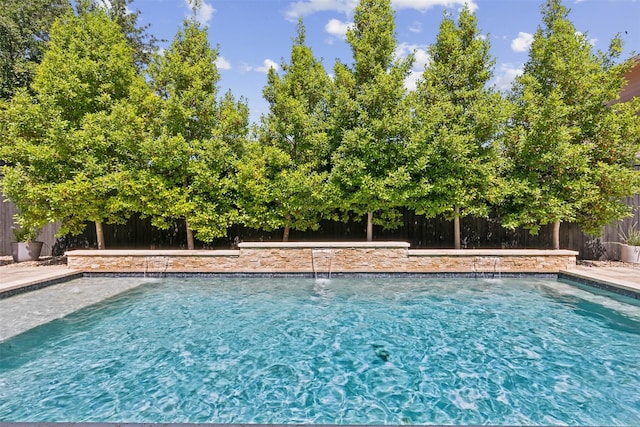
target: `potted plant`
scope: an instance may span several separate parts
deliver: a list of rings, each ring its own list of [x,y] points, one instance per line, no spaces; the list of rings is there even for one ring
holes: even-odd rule
[[[29,226],[22,226],[13,230],[14,236],[16,241],[11,243],[12,255],[14,262],[32,261],[38,259],[42,250],[43,242],[36,240],[40,232],[39,227]]]
[[[620,231],[619,235],[623,243],[621,250],[621,261],[629,263],[640,263],[640,229],[636,228],[636,224],[633,224],[626,232]]]

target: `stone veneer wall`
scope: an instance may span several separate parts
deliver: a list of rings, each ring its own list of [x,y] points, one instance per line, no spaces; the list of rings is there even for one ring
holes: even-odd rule
[[[410,250],[407,272],[478,272],[501,273],[554,273],[576,267],[577,252],[565,250],[497,250]]]
[[[238,250],[180,251],[162,250],[87,250],[71,251],[66,254],[69,268],[87,272],[200,272],[253,273],[336,273],[340,272],[401,273],[462,273],[475,272],[506,273],[554,273],[575,267],[577,252],[562,250],[557,251],[539,250],[410,250],[407,242],[335,242],[285,243],[245,242],[240,244]]]

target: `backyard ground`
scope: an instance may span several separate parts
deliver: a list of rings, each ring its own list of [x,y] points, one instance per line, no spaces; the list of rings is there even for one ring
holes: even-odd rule
[[[42,257],[38,260],[34,261],[30,261],[18,263],[14,262],[12,257],[10,256],[0,256],[0,266],[8,266],[16,268],[25,267],[52,266],[50,265],[66,265],[66,256],[50,257]]]

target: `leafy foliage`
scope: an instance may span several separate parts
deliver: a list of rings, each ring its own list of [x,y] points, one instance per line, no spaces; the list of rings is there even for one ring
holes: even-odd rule
[[[207,32],[194,20],[188,19],[177,33],[170,47],[149,66],[152,87],[156,95],[153,102],[156,113],[150,136],[143,144],[143,155],[148,159],[147,166],[138,171],[138,184],[134,191],[143,202],[140,208],[144,214],[150,216],[157,227],[167,228],[175,218],[186,219],[189,233],[193,229],[202,241],[209,241],[216,237],[225,235],[227,229],[238,217],[232,193],[233,160],[241,154],[248,131],[248,109],[243,101],[236,101],[230,93],[217,100],[219,74],[215,64],[217,50],[211,48],[207,40]],[[188,245],[191,249],[193,245],[190,237]]]
[[[135,65],[138,71],[142,71],[151,62],[153,54],[158,50],[157,44],[162,41],[147,32],[151,25],[138,26],[138,19],[140,15],[140,11],[136,10],[132,11],[130,7],[134,0],[77,0],[77,7],[78,13],[89,13],[101,10],[105,12],[109,18],[119,26],[127,39],[133,51]]]
[[[28,89],[34,76],[36,67],[41,61],[49,39],[49,31],[51,26],[56,19],[70,12],[71,8],[69,0],[3,0],[0,10],[0,99],[10,99],[16,90],[20,88]]]
[[[332,153],[331,162],[331,183],[336,186],[341,202],[340,207],[344,212],[352,213],[357,217],[368,216],[367,239],[372,240],[372,222],[388,227],[398,226],[398,208],[405,205],[410,185],[410,177],[406,162],[406,143],[410,134],[411,113],[407,102],[404,81],[408,74],[413,58],[395,60],[393,56],[396,45],[394,30],[394,17],[389,0],[362,0],[356,9],[354,18],[355,24],[347,33],[347,40],[352,49],[354,60],[352,68],[338,62],[333,69],[335,74],[331,104],[331,124],[330,145]]]
[[[429,48],[430,61],[417,85],[415,95],[416,127],[412,143],[416,187],[411,201],[417,212],[432,217],[444,215],[457,221],[461,217],[469,215],[482,216],[488,214],[490,204],[498,202],[500,195],[500,170],[501,166],[496,139],[500,132],[508,109],[500,94],[487,87],[492,74],[493,61],[489,53],[490,46],[487,38],[481,37],[474,14],[466,7],[461,11],[457,25],[447,14],[442,19],[436,43]],[[458,226],[454,240],[457,248],[460,241]]]
[[[523,74],[516,81],[512,99],[516,109],[505,139],[505,154],[510,163],[511,191],[507,198],[503,224],[507,227],[523,226],[535,233],[541,225],[557,222],[575,221],[587,232],[595,233],[604,225],[627,215],[629,211],[623,200],[638,191],[640,182],[638,172],[634,171],[635,155],[640,147],[639,117],[635,114],[640,108],[639,101],[611,105],[617,98],[625,83],[623,74],[631,67],[631,61],[614,64],[621,52],[621,40],[617,37],[613,39],[607,52],[593,53],[587,35],[578,33],[568,17],[569,11],[557,0],[548,0],[542,10],[544,25],[537,30]]]
[[[320,219],[329,215],[332,208],[327,181],[328,155],[327,136],[328,95],[331,82],[321,63],[315,59],[311,50],[305,43],[305,31],[303,23],[299,20],[297,36],[292,47],[290,63],[282,63],[283,74],[282,78],[272,67],[269,72],[267,85],[264,89],[264,97],[269,103],[270,109],[263,121],[260,131],[260,145],[255,145],[248,156],[238,164],[241,172],[238,176],[241,197],[239,201],[245,216],[245,223],[253,227],[270,230],[284,227],[283,239],[287,241],[290,228],[300,230],[317,229]]]
[[[117,191],[130,162],[135,158],[144,123],[135,108],[135,95],[145,93],[145,82],[136,74],[130,49],[118,26],[101,11],[77,16],[69,14],[52,25],[50,45],[36,71],[33,87],[35,98],[22,89],[1,110],[0,132],[3,136],[0,148],[0,156],[8,161],[4,170],[3,191],[19,208],[21,224],[40,227],[51,221],[61,221],[60,234],[71,233],[76,234],[84,230],[86,222],[121,221],[127,217],[129,210]]]
[[[14,228],[13,231],[15,241],[20,242],[30,242],[35,241],[39,234],[41,230],[39,228],[31,226],[22,227]]]
[[[230,224],[239,223],[266,230],[283,229],[285,241],[290,230],[316,229],[324,218],[367,217],[367,239],[372,239],[373,223],[390,228],[399,225],[399,210],[408,207],[428,216],[443,215],[454,220],[458,245],[460,217],[484,215],[497,204],[505,227],[523,226],[535,232],[544,224],[574,221],[590,233],[630,212],[623,199],[640,189],[640,177],[634,167],[640,146],[640,98],[628,103],[615,103],[633,60],[619,62],[621,40],[614,37],[607,52],[593,52],[586,34],[577,33],[561,0],[547,0],[542,10],[543,25],[537,31],[523,75],[518,78],[508,101],[488,86],[494,65],[488,40],[479,33],[475,15],[465,7],[456,22],[445,14],[436,42],[429,48],[430,60],[413,94],[404,87],[413,58],[397,59],[394,18],[390,0],[361,0],[346,38],[353,52],[353,64],[335,63],[332,80],[305,42],[305,28],[300,21],[288,64],[283,61],[281,73],[271,69],[263,94],[271,109],[250,137],[247,101],[218,93],[217,49],[210,47],[206,31],[195,20],[186,20],[168,49],[148,62],[157,40],[137,24],[138,12],[128,13],[132,0],[79,0],[75,16],[67,1],[5,0],[0,16],[0,159],[4,161],[2,189],[20,210],[19,224],[29,230],[53,221],[62,221],[61,233],[80,233],[87,222],[121,222],[134,212],[151,218],[154,225],[165,229],[178,218],[187,221],[188,247],[193,247],[193,232],[205,243],[225,235]],[[140,74],[146,68],[149,82]]]

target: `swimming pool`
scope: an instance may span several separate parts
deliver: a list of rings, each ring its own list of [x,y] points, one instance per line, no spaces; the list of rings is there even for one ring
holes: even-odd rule
[[[640,425],[640,338],[640,308],[620,300],[598,295],[564,283],[541,279],[512,279],[338,278],[319,282],[304,278],[169,278],[155,280],[0,343],[0,421],[157,422],[397,424]]]

